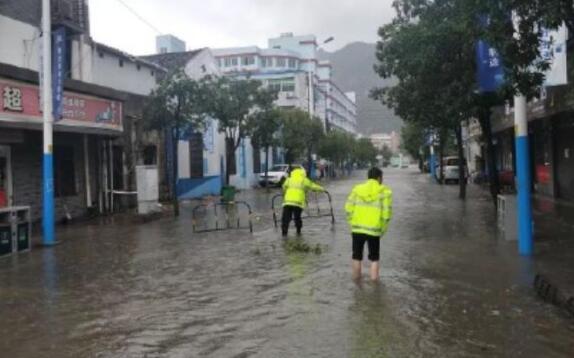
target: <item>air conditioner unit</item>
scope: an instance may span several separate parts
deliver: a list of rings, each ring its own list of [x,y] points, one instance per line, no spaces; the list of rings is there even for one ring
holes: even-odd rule
[[[295,92],[285,92],[285,96],[290,99],[295,98],[296,98],[296,96]]]

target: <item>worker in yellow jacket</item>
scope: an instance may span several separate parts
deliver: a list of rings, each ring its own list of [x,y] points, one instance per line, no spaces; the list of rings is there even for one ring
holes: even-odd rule
[[[382,184],[383,180],[383,172],[378,168],[371,168],[368,173],[368,180],[365,182],[354,187],[346,202],[345,207],[349,224],[352,232],[353,261],[352,266],[353,278],[358,280],[361,276],[361,270],[364,246],[367,242],[369,254],[368,258],[371,262],[370,273],[371,280],[378,280],[379,274],[380,239],[387,230],[392,214],[392,192],[390,188]]]
[[[298,235],[301,235],[302,223],[301,215],[306,203],[306,192],[310,190],[320,192],[324,191],[324,188],[308,179],[304,170],[300,168],[295,168],[290,171],[290,177],[284,181],[283,187],[284,195],[283,202],[282,225],[282,235],[287,236],[289,225],[293,217]]]

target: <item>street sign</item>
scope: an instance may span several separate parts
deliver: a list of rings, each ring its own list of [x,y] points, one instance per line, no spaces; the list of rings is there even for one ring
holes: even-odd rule
[[[545,87],[565,85],[568,84],[567,75],[567,45],[568,31],[566,26],[562,25],[558,30],[552,30],[542,29],[542,44],[540,50],[541,57],[550,63],[550,68],[545,75]]]
[[[504,68],[500,57],[496,49],[491,46],[485,41],[479,40],[476,46],[476,59],[478,67],[478,78],[479,90],[481,93],[497,91],[504,82]]]
[[[66,29],[62,25],[52,31],[52,44],[53,48],[52,55],[52,93],[53,109],[52,109],[54,121],[60,121],[63,117],[63,107],[64,97],[63,92],[64,86],[64,82],[66,75],[66,62],[67,58],[66,39]]]

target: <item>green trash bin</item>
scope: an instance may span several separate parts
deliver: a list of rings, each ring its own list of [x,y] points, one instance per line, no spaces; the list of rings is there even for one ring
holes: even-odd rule
[[[11,254],[13,250],[12,249],[12,232],[11,225],[0,225],[0,256],[5,255]]]
[[[236,188],[232,186],[223,186],[222,189],[222,202],[227,203],[232,202],[235,200]]]

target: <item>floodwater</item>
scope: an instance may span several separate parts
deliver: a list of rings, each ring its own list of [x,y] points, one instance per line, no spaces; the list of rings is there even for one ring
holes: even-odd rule
[[[392,226],[381,246],[381,283],[372,283],[366,277],[358,284],[350,279],[350,239],[342,208],[347,194],[360,177],[330,183],[328,189],[333,195],[337,223],[332,227],[329,217],[305,219],[303,238],[311,247],[321,246],[321,253],[287,251],[273,225],[269,202],[272,195],[261,191],[244,196],[254,207],[254,234],[246,230],[196,234],[192,233],[191,204],[184,204],[180,220],[169,218],[138,225],[120,220],[61,228],[59,236],[63,243],[52,249],[37,248],[29,254],[0,259],[0,357],[14,358],[33,357],[352,357],[574,357],[573,323],[556,309],[537,300],[532,289],[533,263],[516,255],[516,242],[507,242],[497,236],[491,203],[472,188],[466,203],[457,200],[457,187],[432,184],[426,175],[410,170],[389,170],[385,180],[394,190],[395,208]]]

